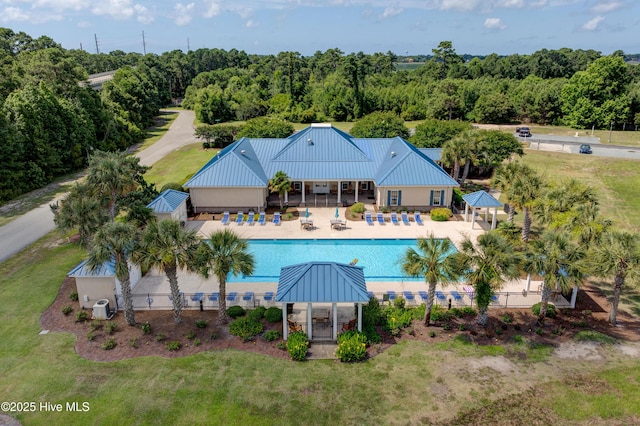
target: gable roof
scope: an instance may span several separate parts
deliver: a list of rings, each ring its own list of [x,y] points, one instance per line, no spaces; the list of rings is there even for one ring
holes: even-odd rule
[[[311,262],[282,267],[276,297],[276,302],[295,303],[314,303],[335,302],[339,303],[368,302],[369,298],[367,291],[362,267],[353,266],[334,262]]]
[[[284,171],[292,181],[335,180],[374,180],[378,186],[458,186],[456,182],[426,155],[402,138],[358,139],[328,124],[318,123],[311,126],[285,139],[254,139],[242,138],[221,151],[204,166],[184,185],[189,188],[204,187],[219,187],[268,186],[268,180],[280,170]]]
[[[504,205],[497,200],[497,199],[485,191],[481,190],[473,193],[467,194],[462,197],[465,202],[469,205],[473,207],[500,207]]]
[[[86,260],[83,261],[71,270],[67,275],[70,277],[108,277],[115,276],[115,259],[108,260],[98,267],[92,270],[88,265]]]
[[[178,191],[171,189],[167,189],[160,194],[150,203],[145,207],[152,209],[156,213],[171,213],[175,211],[189,196],[189,194],[184,192]]]

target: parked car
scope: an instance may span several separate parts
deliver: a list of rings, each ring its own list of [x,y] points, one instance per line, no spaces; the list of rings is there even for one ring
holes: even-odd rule
[[[583,144],[580,146],[579,153],[582,154],[592,154],[592,152],[591,148],[589,144]]]
[[[531,137],[532,135],[529,128],[527,127],[517,127],[516,129],[516,133],[517,133],[519,137]]]

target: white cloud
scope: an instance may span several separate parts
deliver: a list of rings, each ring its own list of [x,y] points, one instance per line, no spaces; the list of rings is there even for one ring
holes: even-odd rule
[[[127,19],[131,18],[134,14],[134,10],[132,6],[130,0],[104,0],[99,2],[93,7],[92,12],[96,15],[106,15],[116,19]]]
[[[32,9],[45,8],[50,8],[56,11],[63,11],[68,9],[75,10],[82,10],[87,8],[90,6],[90,2],[87,0],[38,0],[32,3]]]
[[[248,28],[254,28],[259,26],[260,25],[256,22],[252,20],[248,20],[245,25]]]
[[[192,14],[195,7],[195,3],[189,3],[188,5],[184,5],[181,3],[177,3],[174,8],[175,12],[175,23],[180,26],[188,24],[192,19]]]
[[[598,3],[591,7],[590,11],[593,13],[598,14],[608,13],[614,11],[623,7],[623,3],[619,1],[608,1],[599,3]]]
[[[29,16],[26,12],[19,8],[13,7],[5,7],[0,17],[0,21],[5,22],[14,22],[27,21],[29,20]]]
[[[82,28],[90,28],[92,26],[90,22],[86,21],[79,21],[76,25],[77,27]]]
[[[499,7],[510,8],[520,8],[525,7],[525,3],[524,0],[500,0],[495,3],[495,6]]]
[[[221,11],[221,5],[219,1],[215,0],[205,4],[208,4],[207,10],[204,12],[203,16],[206,18],[210,18],[219,15]]]
[[[596,16],[582,26],[582,29],[589,31],[593,31],[598,29],[599,24],[605,19],[603,16]]]
[[[154,22],[154,17],[152,13],[144,6],[139,4],[135,4],[137,5],[134,5],[134,9],[136,16],[137,21],[143,24],[150,24]]]
[[[391,17],[399,14],[402,13],[403,9],[398,7],[388,6],[381,15],[380,17],[383,19]]]
[[[506,25],[502,22],[500,18],[487,18],[485,21],[484,26],[489,29],[494,30],[502,30],[506,28]]]
[[[441,0],[440,5],[440,9],[446,10],[451,9],[463,11],[470,11],[475,9],[479,5],[479,0]]]

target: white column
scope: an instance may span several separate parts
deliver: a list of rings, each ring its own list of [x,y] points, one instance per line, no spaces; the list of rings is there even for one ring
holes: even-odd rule
[[[484,218],[486,223],[488,224],[489,222],[489,207],[487,207],[485,213],[485,218]]]
[[[285,192],[284,197],[284,202],[287,203],[288,203],[288,192]]]
[[[308,303],[307,310],[307,330],[308,340],[312,340],[312,303]]]
[[[464,218],[465,217],[464,221],[467,222],[468,220],[468,205],[465,201],[465,214]]]
[[[287,341],[288,337],[288,323],[287,308],[287,304],[283,302],[282,306],[283,326],[283,340]]]
[[[363,303],[359,302],[357,304],[357,317],[358,315],[357,322],[357,326],[358,332],[361,332],[362,330],[362,304]]]
[[[571,309],[575,309],[575,307],[577,296],[578,290],[578,286],[574,286],[571,297],[570,305]]]
[[[355,203],[359,202],[358,201],[359,182],[360,181],[355,181]]]
[[[528,294],[530,290],[531,278],[531,273],[528,273],[527,278],[527,283],[526,290],[527,294]]]
[[[496,223],[497,211],[497,207],[495,207],[492,216],[492,220],[491,229],[494,230],[496,229]]]
[[[338,326],[338,320],[337,303],[333,302],[335,303],[332,303],[332,309],[333,325],[332,338],[333,340],[337,340]]]
[[[337,201],[337,203],[341,203],[341,181],[338,181]]]
[[[305,181],[303,181],[301,182],[302,192],[302,203],[305,204],[306,204],[305,193],[306,193],[305,188]]]
[[[472,220],[471,229],[473,229],[475,224],[475,214],[476,212],[474,207],[471,211]]]

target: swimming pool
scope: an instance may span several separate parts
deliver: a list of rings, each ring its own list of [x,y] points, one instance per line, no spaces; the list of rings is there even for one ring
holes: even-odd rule
[[[285,239],[281,240],[249,240],[249,251],[255,256],[255,270],[253,275],[249,277],[235,277],[230,274],[228,282],[278,282],[281,267],[314,261],[331,261],[348,264],[354,259],[358,260],[356,265],[363,268],[364,276],[367,281],[421,281],[425,279],[404,276],[400,267],[401,259],[409,246],[417,250],[416,239],[322,239],[312,240]]]

